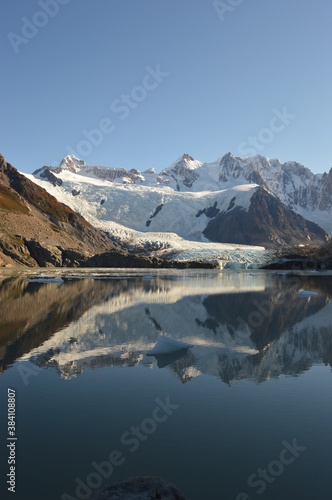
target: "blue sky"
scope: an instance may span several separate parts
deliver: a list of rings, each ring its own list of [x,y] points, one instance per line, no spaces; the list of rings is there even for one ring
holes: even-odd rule
[[[226,0],[217,2],[200,0],[17,0],[1,3],[1,91],[0,152],[19,170],[30,172],[44,165],[58,164],[65,155],[75,152],[89,164],[145,169],[154,166],[158,172],[186,152],[202,161],[212,161],[230,151],[235,155],[248,156],[257,153],[283,161],[297,160],[316,172],[328,171],[332,165],[331,130],[332,102],[331,30],[332,4],[331,0]]]

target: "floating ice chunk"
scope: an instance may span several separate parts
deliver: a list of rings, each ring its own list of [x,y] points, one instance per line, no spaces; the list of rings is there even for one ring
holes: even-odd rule
[[[307,290],[301,290],[296,294],[301,297],[306,297],[317,296],[318,294],[318,293],[313,291]]]
[[[192,344],[188,344],[188,343],[177,340],[162,334],[158,338],[156,345],[152,349],[147,352],[147,355],[151,356],[155,355],[164,354],[192,347]]]

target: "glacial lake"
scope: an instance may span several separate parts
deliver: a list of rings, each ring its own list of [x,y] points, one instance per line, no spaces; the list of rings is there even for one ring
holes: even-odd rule
[[[222,271],[68,270],[10,271],[0,271],[0,295],[1,499],[30,500],[89,499],[96,490],[112,482],[139,475],[163,477],[179,487],[189,500],[332,500],[332,273],[314,272]],[[15,391],[16,426],[15,455],[15,495],[7,490],[8,457],[7,404],[8,388]],[[147,356],[161,334],[193,344],[191,348],[157,356]]]

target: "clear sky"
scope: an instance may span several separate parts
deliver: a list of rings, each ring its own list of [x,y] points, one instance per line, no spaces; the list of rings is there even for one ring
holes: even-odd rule
[[[235,155],[248,156],[257,153],[283,161],[296,160],[317,172],[328,171],[332,165],[331,128],[332,105],[331,92],[332,88],[331,39],[332,4],[331,0],[179,0],[14,0],[0,3],[1,35],[1,87],[0,152],[21,171],[30,172],[44,165],[56,165],[71,151],[92,164],[144,169],[154,166],[158,172],[168,166],[185,152],[202,161],[212,161],[230,151]]]

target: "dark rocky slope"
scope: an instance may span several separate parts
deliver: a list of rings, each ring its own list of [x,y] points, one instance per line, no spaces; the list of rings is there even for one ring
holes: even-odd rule
[[[290,249],[287,251],[279,251],[274,261],[263,267],[266,269],[307,270],[332,270],[332,239],[327,244],[320,246],[311,246],[299,247],[295,249]]]
[[[219,213],[214,219],[210,221],[203,233],[206,237],[212,241],[226,243],[231,241],[238,244],[255,245],[259,245],[274,248],[299,245],[305,242],[326,243],[329,238],[328,234],[316,224],[305,219],[289,209],[274,196],[268,192],[260,186],[252,196],[250,206],[247,211],[239,207]]]

